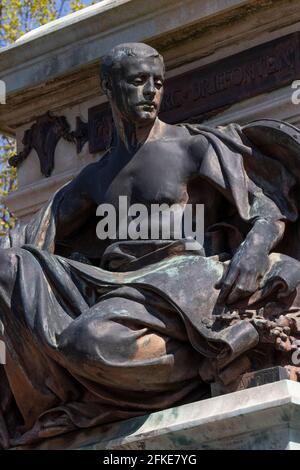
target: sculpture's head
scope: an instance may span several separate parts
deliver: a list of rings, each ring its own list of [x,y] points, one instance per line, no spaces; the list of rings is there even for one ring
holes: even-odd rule
[[[162,99],[163,93],[164,71],[164,64],[163,59],[155,49],[143,43],[129,43],[116,46],[103,58],[101,66],[101,82],[102,88],[109,100],[115,115],[134,123],[145,121],[154,121],[158,113]]]

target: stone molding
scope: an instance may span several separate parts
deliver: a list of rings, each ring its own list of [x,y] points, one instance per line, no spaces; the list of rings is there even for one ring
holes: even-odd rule
[[[252,388],[172,408],[112,424],[102,426],[82,432],[74,432],[67,435],[51,439],[41,444],[37,449],[75,449],[98,450],[104,449],[115,450],[184,450],[225,449],[263,450],[280,449],[300,449],[300,383],[285,380]]]

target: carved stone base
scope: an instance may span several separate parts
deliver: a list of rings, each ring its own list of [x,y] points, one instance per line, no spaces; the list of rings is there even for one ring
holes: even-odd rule
[[[46,441],[37,448],[44,449],[85,449],[96,450],[105,449],[114,450],[139,449],[154,450],[193,450],[216,449],[300,449],[300,383],[287,380],[280,381],[228,394],[173,408],[113,424],[107,425],[77,433],[73,433]]]

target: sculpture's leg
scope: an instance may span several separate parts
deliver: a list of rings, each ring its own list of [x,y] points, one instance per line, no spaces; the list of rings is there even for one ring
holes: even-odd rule
[[[3,326],[0,338],[5,343],[6,361],[4,368],[8,383],[13,395],[13,406],[17,405],[19,421],[19,425],[26,429],[30,428],[41,413],[47,409],[55,406],[67,397],[76,398],[79,394],[77,387],[64,373],[59,365],[46,352],[46,345],[41,336],[42,328],[40,314],[45,312],[45,306],[52,308],[50,292],[45,291],[46,279],[42,269],[39,264],[29,252],[21,249],[0,249],[0,320]],[[13,410],[7,409],[7,414],[11,415]],[[2,395],[7,392],[0,389]],[[44,328],[48,329],[45,321]]]
[[[66,365],[71,371],[89,379],[93,378],[96,383],[122,391],[142,392],[140,396],[133,399],[131,405],[144,408],[157,406],[155,394],[159,395],[161,408],[175,402],[186,395],[190,389],[200,384],[200,380],[198,372],[201,356],[191,346],[187,338],[184,325],[174,312],[163,303],[156,311],[149,305],[126,298],[120,297],[116,296],[99,302],[86,313],[74,320],[62,334],[59,341],[59,349],[63,354]],[[148,399],[147,392],[153,399],[153,403]],[[167,392],[164,403],[163,392]]]
[[[201,398],[207,391],[207,386],[201,382],[197,369],[202,358],[191,346],[187,338],[184,325],[177,313],[159,299],[151,299],[145,294],[130,288],[125,293],[118,290],[110,293],[110,297],[100,301],[90,308],[73,281],[72,273],[60,266],[57,257],[47,254],[41,261],[26,249],[0,250],[0,318],[4,327],[4,337],[7,347],[7,362],[5,368],[8,381],[20,414],[19,424],[25,423],[22,427],[11,431],[13,445],[25,443],[78,428],[86,427],[142,414],[188,400]],[[23,436],[16,437],[18,431]]]

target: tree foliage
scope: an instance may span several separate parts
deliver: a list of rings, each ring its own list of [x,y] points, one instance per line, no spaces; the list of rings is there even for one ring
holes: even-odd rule
[[[77,0],[0,0],[0,40],[2,46],[14,42],[23,34],[41,25],[45,24],[66,14],[72,12],[79,10],[93,2]]]
[[[96,2],[87,0],[83,1],[79,0],[0,0],[0,46],[2,47],[12,43],[25,33],[35,28],[67,14],[81,9]],[[0,235],[4,233],[8,228],[13,227],[14,221],[13,215],[5,205],[4,200],[8,193],[17,188],[17,176],[15,168],[10,167],[8,163],[9,158],[15,153],[15,140],[9,136],[0,136]]]
[[[11,167],[8,163],[8,159],[15,154],[15,139],[5,136],[1,136],[0,139],[0,201],[3,201],[0,205],[0,235],[3,235],[9,228],[13,227],[14,223],[14,219],[13,215],[6,206],[4,201],[6,196],[12,191],[17,189],[17,175],[16,168]]]

